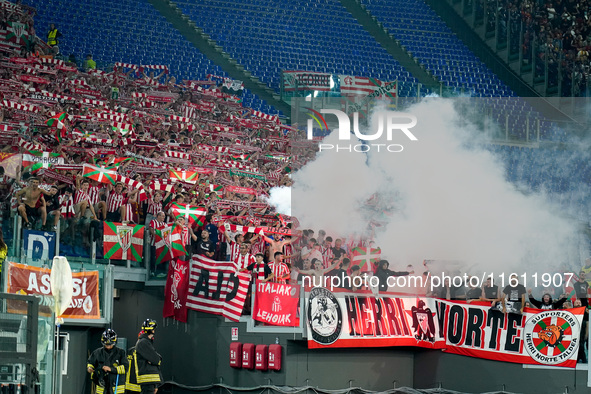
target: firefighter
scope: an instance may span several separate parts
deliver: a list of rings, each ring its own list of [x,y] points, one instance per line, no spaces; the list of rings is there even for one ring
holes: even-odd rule
[[[96,394],[121,394],[125,393],[125,375],[128,368],[128,361],[124,350],[116,347],[117,335],[115,331],[111,329],[106,329],[101,336],[101,342],[103,346],[93,351],[88,360],[87,365],[87,371],[91,374],[91,378],[96,387]]]
[[[137,380],[138,379],[136,365],[136,358],[135,347],[133,347],[128,350],[127,355],[129,366],[126,376],[126,393],[141,393],[141,388]],[[138,336],[143,333],[143,330]]]
[[[161,383],[162,379],[160,371],[160,367],[162,358],[160,354],[156,352],[153,343],[155,332],[157,325],[156,321],[152,319],[146,319],[141,326],[142,331],[135,346],[135,356],[137,380],[141,387],[141,394],[154,394],[158,391],[158,387]]]

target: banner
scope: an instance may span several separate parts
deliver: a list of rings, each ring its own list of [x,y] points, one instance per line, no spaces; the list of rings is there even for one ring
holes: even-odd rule
[[[512,313],[504,314],[498,310],[490,308],[490,304],[486,305],[462,304],[440,300],[436,300],[436,310],[440,327],[444,328],[446,344],[446,352],[494,360],[526,364],[540,364],[574,368],[576,365],[584,307],[562,310],[541,310],[525,308],[523,315]]]
[[[374,265],[380,260],[381,256],[381,252],[380,248],[355,247],[351,251],[351,255],[352,265],[358,265],[362,272],[369,272],[373,271]]]
[[[300,319],[298,313],[300,286],[268,282],[259,282],[256,283],[256,293],[252,316],[255,320],[263,322],[270,325],[298,327],[300,323]]]
[[[37,176],[40,176],[60,182],[72,185],[74,185],[74,178],[64,175],[60,174],[55,171],[47,169],[42,169],[37,172]]]
[[[54,300],[51,294],[50,276],[51,270],[49,269],[8,262],[8,277],[7,292],[13,294],[34,295],[41,298],[40,307],[40,313],[47,317],[52,314]],[[99,271],[72,272],[73,286],[73,295],[71,303],[62,316],[66,318],[89,319],[100,319],[99,298]],[[11,306],[23,305],[19,303]],[[9,303],[8,310],[12,309]]]
[[[314,287],[306,296],[306,313],[309,348],[413,346],[442,350],[446,352],[494,360],[526,364],[540,364],[575,368],[577,358],[580,332],[584,311],[584,307],[565,310],[541,310],[526,308],[524,314],[504,313],[490,307],[490,303],[451,301],[422,297],[398,297],[392,293],[383,293],[375,297],[369,290],[355,293],[332,291],[322,287]]]
[[[105,259],[130,260],[138,262],[142,262],[144,235],[144,226],[140,225],[116,223],[112,222],[104,222],[103,248]]]
[[[42,168],[49,168],[53,165],[60,164],[64,164],[64,158],[57,153],[49,152],[30,151],[22,155],[22,165],[24,170],[31,172],[37,171]]]
[[[320,91],[330,91],[331,74],[327,73],[300,71],[283,71],[283,89],[288,92],[291,91],[307,90]]]
[[[170,209],[172,213],[175,218],[181,217],[181,216],[185,218],[185,223],[192,227],[194,223],[196,223],[201,226],[204,224],[204,219],[207,212],[203,207],[187,204],[183,204],[173,203]]]
[[[258,193],[256,189],[250,188],[230,185],[225,187],[225,191],[228,192],[236,193],[253,195],[257,195]]]
[[[189,285],[187,297],[187,307],[197,311],[221,315],[233,321],[239,321],[247,295],[250,278],[250,273],[236,273],[234,262],[228,261],[215,261],[203,256],[195,255],[191,261],[190,270]]]
[[[56,236],[55,232],[38,231],[25,229],[23,232],[23,237],[24,243],[23,247],[26,253],[26,257],[34,261],[39,260],[47,260],[51,259],[55,256]]]
[[[377,79],[368,77],[363,77],[344,75],[339,75],[340,83],[340,89],[342,95],[360,95],[364,96],[368,94],[372,93],[383,86],[383,82]]]
[[[182,228],[174,223],[172,227],[166,227],[162,229],[155,229],[156,264],[158,264],[172,260],[177,257],[185,256],[187,252],[181,236]]]
[[[185,261],[181,259],[170,260],[165,291],[165,295],[163,311],[163,317],[173,317],[175,320],[186,323],[187,321],[187,307],[186,303],[187,299],[187,292],[189,281],[189,260]]]
[[[445,343],[435,316],[435,300],[426,298],[416,298],[374,297],[371,292],[359,294],[333,292],[321,287],[314,287],[306,296],[306,312],[309,348],[338,347],[375,347],[398,346],[414,346],[435,349],[443,348]]]

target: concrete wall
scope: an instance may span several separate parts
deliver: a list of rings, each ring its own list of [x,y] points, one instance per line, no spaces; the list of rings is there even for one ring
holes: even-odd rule
[[[115,300],[113,328],[122,336],[128,337],[131,347],[135,342],[140,323],[147,317],[155,318],[159,324],[154,347],[163,355],[164,360],[162,369],[165,380],[172,381],[188,386],[203,386],[222,382],[230,386],[251,387],[269,384],[301,387],[306,385],[327,389],[342,389],[350,387],[361,387],[369,390],[382,391],[404,386],[418,388],[436,388],[440,383],[443,388],[465,392],[501,391],[504,387],[509,392],[564,393],[567,386],[569,393],[591,392],[586,387],[586,371],[538,369],[524,369],[522,365],[480,359],[415,348],[377,348],[327,349],[309,350],[305,342],[286,334],[246,333],[246,323],[226,322],[218,316],[188,311],[188,324],[165,322],[161,319],[163,302],[161,290],[142,291],[122,290],[120,299]],[[248,371],[229,367],[229,349],[232,327],[239,327],[239,342],[272,345],[277,337],[283,348],[283,369],[279,372]],[[173,393],[185,393],[194,392],[175,387]]]
[[[524,393],[590,393],[591,389],[587,388],[587,371],[567,369],[535,369],[525,368],[520,364],[516,364],[475,358],[433,351],[421,351],[415,352],[414,373],[414,388],[433,388],[439,385],[447,389],[463,392],[479,392],[502,391]],[[564,391],[567,386],[569,391]]]

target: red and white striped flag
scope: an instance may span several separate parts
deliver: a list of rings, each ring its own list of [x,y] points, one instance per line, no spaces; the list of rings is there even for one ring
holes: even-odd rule
[[[191,264],[188,291],[186,304],[188,308],[202,312],[221,315],[233,321],[239,321],[243,309],[247,294],[250,281],[250,274],[246,273],[236,273],[234,262],[228,261],[216,261],[200,255],[197,255],[192,258]],[[220,288],[217,284],[221,284]]]
[[[383,83],[379,80],[375,78],[354,76],[344,75],[339,75],[341,83],[341,93],[348,95],[366,95],[372,93],[381,87],[382,87]]]

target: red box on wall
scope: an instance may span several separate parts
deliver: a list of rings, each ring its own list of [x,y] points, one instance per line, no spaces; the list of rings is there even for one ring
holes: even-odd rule
[[[267,370],[267,366],[268,350],[267,345],[256,345],[255,354],[256,358],[255,367],[257,370],[261,370],[265,371]]]
[[[253,369],[254,367],[255,353],[255,345],[251,343],[245,343],[242,347],[242,368],[249,369]]]
[[[234,342],[230,344],[230,366],[236,368],[242,368],[242,344],[239,342]]]
[[[268,350],[268,369],[277,371],[281,370],[282,347],[281,345],[277,344],[270,344]]]

